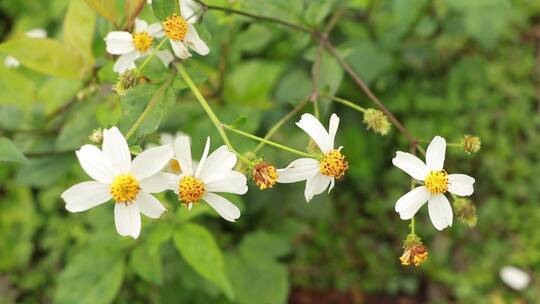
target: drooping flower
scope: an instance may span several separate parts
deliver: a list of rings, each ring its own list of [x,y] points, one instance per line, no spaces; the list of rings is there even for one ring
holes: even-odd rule
[[[342,147],[334,149],[334,140],[339,124],[339,117],[335,114],[331,115],[328,132],[324,127],[313,115],[307,113],[302,115],[301,119],[295,124],[308,134],[322,151],[323,155],[320,159],[310,158],[300,158],[290,163],[286,168],[277,170],[278,176],[277,183],[292,183],[306,180],[306,185],[304,193],[306,201],[309,202],[314,196],[323,192],[328,188],[329,193],[335,185],[335,179],[340,179],[348,169],[348,163],[345,157],[341,152]]]
[[[170,159],[173,153],[170,146],[166,145],[146,150],[140,154],[132,161],[128,145],[124,137],[117,128],[103,130],[103,144],[101,150],[94,145],[84,145],[76,154],[83,169],[94,181],[83,182],[75,185],[66,190],[61,196],[66,203],[66,209],[71,212],[81,212],[104,203],[112,198],[115,202],[114,212],[115,224],[118,233],[123,236],[130,236],[134,238],[139,237],[141,226],[140,212],[151,218],[158,218],[167,209],[150,193],[157,193],[166,190],[167,182],[166,176],[159,172]]]
[[[183,3],[185,1],[180,1],[181,9],[181,16],[174,14],[166,18],[163,24],[164,33],[169,39],[173,52],[178,58],[185,59],[191,57],[191,53],[189,52],[188,47],[201,55],[206,55],[209,53],[209,49],[207,45],[199,36],[193,23],[197,20],[197,16],[193,10],[191,5]]]
[[[118,73],[123,73],[128,70],[136,68],[135,61],[138,59],[146,56],[153,52],[152,46],[154,39],[163,37],[164,33],[160,23],[156,23],[149,25],[145,20],[135,19],[135,29],[133,34],[125,31],[115,31],[108,33],[105,39],[107,52],[114,55],[120,55],[113,67],[113,70]],[[156,56],[160,59],[165,66],[168,66],[173,59],[172,54],[167,50],[161,50],[156,52]]]
[[[174,143],[174,156],[182,166],[182,173],[178,175],[167,174],[169,177],[169,189],[174,191],[178,195],[178,199],[190,209],[196,204],[202,200],[206,202],[225,220],[233,222],[240,217],[240,209],[227,199],[215,193],[223,193],[244,194],[248,191],[247,184],[247,178],[241,173],[233,169],[237,161],[236,155],[228,150],[227,146],[223,145],[209,155],[210,138],[207,139],[203,154],[197,166],[192,160],[190,140],[188,136],[179,136]]]
[[[47,36],[47,32],[45,29],[41,28],[36,28],[28,31],[24,33],[24,37],[25,36],[29,38],[39,39],[46,38]],[[7,56],[4,61],[4,65],[9,68],[16,68],[20,66],[20,62],[15,58],[11,56]]]
[[[407,266],[413,265],[418,266],[425,261],[428,257],[428,251],[426,247],[418,236],[414,234],[409,234],[404,242],[403,247],[404,251],[401,257],[399,258],[402,265]]]
[[[398,151],[392,161],[394,165],[407,173],[414,179],[424,184],[415,188],[400,198],[395,205],[395,210],[400,214],[400,218],[404,220],[411,219],[422,206],[427,202],[429,215],[434,226],[438,230],[442,230],[448,226],[452,226],[453,218],[453,213],[450,203],[443,193],[449,192],[459,196],[469,196],[474,192],[473,185],[476,179],[464,174],[448,174],[443,168],[445,158],[446,142],[444,138],[437,136],[433,138],[426,151],[426,164],[412,154]]]

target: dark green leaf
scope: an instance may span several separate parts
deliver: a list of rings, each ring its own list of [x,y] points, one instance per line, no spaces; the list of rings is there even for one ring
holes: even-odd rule
[[[2,137],[1,139],[0,137],[0,161],[15,162],[23,162],[27,160],[25,156],[23,154],[13,142],[7,138]]]

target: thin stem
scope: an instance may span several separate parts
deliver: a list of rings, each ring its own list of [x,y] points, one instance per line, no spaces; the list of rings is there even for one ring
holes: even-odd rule
[[[146,107],[129,130],[126,135],[126,140],[130,138],[137,130],[144,121],[147,116],[153,109],[164,94],[166,89],[169,87],[174,77],[169,77],[159,88],[149,101]]]
[[[259,137],[243,131],[237,129],[228,125],[223,125],[224,128],[228,130],[243,136],[260,142],[264,142],[264,143],[289,152],[296,154],[300,156],[311,158],[316,158],[316,156],[294,149],[266,139]]]
[[[141,73],[144,68],[154,56],[159,50],[163,45],[167,39],[165,38],[166,39],[162,39],[162,40],[153,51],[143,62],[137,70],[138,73]]]
[[[411,219],[410,225],[411,233],[411,234],[415,235],[415,217],[414,215]],[[411,179],[411,190],[415,188],[415,180],[413,179]]]
[[[356,104],[351,101],[338,97],[324,94],[321,94],[321,96],[331,99],[333,101],[340,103],[358,111],[363,113],[367,110],[366,109]]]
[[[187,72],[183,66],[184,65],[178,64],[178,70],[183,79],[186,83],[190,89],[213,123],[223,141],[228,147],[232,151],[243,161],[247,163],[251,163],[248,159],[239,153],[234,149],[227,136],[223,128],[223,125],[209,105],[205,98],[200,92]]]
[[[312,88],[311,92],[310,99],[314,106],[314,113],[316,118],[319,118],[320,115],[319,110],[319,106],[318,101],[320,92],[319,90],[320,74],[320,70],[322,58],[322,54],[324,46],[320,40],[318,46],[316,52],[314,63],[312,67]]]
[[[293,116],[297,113],[309,102],[309,98],[306,98],[301,102],[294,108],[277,122],[267,133],[264,137],[265,140],[269,140],[274,134],[276,132]],[[263,146],[264,148],[265,143],[261,141],[255,148],[252,152],[257,153]]]

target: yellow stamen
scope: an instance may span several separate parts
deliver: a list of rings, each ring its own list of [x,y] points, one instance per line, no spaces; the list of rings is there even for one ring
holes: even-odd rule
[[[205,192],[205,188],[204,183],[200,180],[194,177],[190,176],[185,176],[180,180],[179,185],[179,191],[178,198],[186,204],[195,203],[201,199]]]
[[[134,201],[137,195],[140,190],[138,182],[131,174],[126,175],[120,175],[116,177],[110,186],[110,192],[114,200],[118,203],[130,203]]]
[[[324,175],[340,179],[345,173],[348,169],[348,163],[344,155],[338,150],[335,149],[324,155],[320,163],[320,172]]]
[[[448,175],[446,171],[442,170],[440,171],[431,171],[426,178],[424,182],[429,192],[433,194],[438,194],[445,193],[448,189]]]
[[[171,159],[169,163],[169,166],[172,172],[176,173],[180,173],[181,169],[181,167],[179,163],[176,159]]]
[[[254,166],[252,171],[253,179],[258,186],[259,186],[260,190],[264,190],[268,188],[272,188],[276,182],[278,177],[277,171],[275,167],[269,163],[264,161],[260,161]]]
[[[139,32],[141,33],[135,33],[133,36],[133,43],[136,49],[141,52],[146,52],[151,46],[153,42],[153,37],[151,37],[148,33],[144,32]]]
[[[163,28],[166,36],[170,39],[174,41],[182,41],[185,37],[187,33],[188,29],[188,25],[186,20],[182,17],[175,14],[174,15],[167,17],[163,24]]]

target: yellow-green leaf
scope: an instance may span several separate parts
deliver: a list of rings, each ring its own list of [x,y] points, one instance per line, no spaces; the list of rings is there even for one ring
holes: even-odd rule
[[[94,64],[94,57],[92,53],[92,44],[96,20],[95,13],[91,11],[86,3],[82,0],[72,0],[69,4],[64,23],[64,39],[65,43],[75,49],[83,56],[86,66],[89,67]]]
[[[117,8],[116,4],[116,0],[85,0],[85,1],[92,9],[105,18],[114,23],[116,23],[118,18]]]

